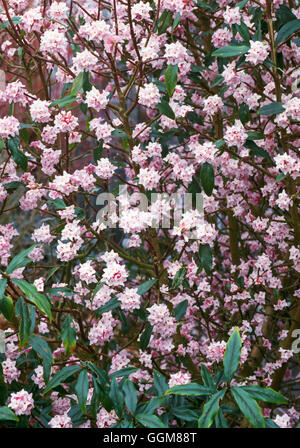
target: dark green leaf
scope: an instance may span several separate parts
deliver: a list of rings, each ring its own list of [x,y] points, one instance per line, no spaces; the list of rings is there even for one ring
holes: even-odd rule
[[[201,184],[205,192],[208,196],[211,196],[214,186],[214,170],[211,164],[207,162],[205,162],[201,167],[200,172],[200,176]]]
[[[126,379],[123,386],[123,390],[125,395],[125,403],[129,411],[134,414],[136,409],[138,398],[138,392],[136,388],[132,382],[128,379]]]
[[[242,344],[238,328],[236,328],[231,335],[227,343],[224,357],[223,361],[224,369],[224,374],[228,382],[230,382],[234,375],[238,367],[240,361],[241,351]]]
[[[150,290],[153,285],[157,282],[157,279],[154,279],[146,281],[138,286],[137,294],[142,295],[144,294],[149,290]]]
[[[184,300],[178,304],[174,309],[174,314],[177,321],[178,321],[185,315],[188,305],[188,300]]]
[[[140,338],[140,344],[141,350],[145,350],[147,347],[149,343],[151,336],[153,328],[149,323],[146,328],[142,334]]]
[[[286,40],[296,32],[300,29],[300,20],[296,19],[288,22],[280,29],[276,38],[275,44],[276,46],[280,43]]]
[[[32,259],[28,258],[28,256],[31,252],[32,250],[38,246],[38,244],[34,244],[29,248],[21,252],[11,260],[11,261],[7,267],[6,272],[7,274],[11,274],[13,272],[17,269],[24,267],[29,263],[32,262]]]
[[[88,375],[86,370],[82,370],[79,375],[78,378],[75,388],[76,395],[78,399],[78,404],[82,412],[85,412],[87,399],[88,395],[89,385]]]
[[[256,401],[245,391],[241,387],[231,386],[231,391],[237,404],[241,411],[253,426],[257,428],[265,428],[265,423],[264,418],[258,405]]]
[[[137,421],[147,428],[167,428],[167,426],[160,420],[158,416],[154,415],[137,414],[135,417]]]
[[[21,167],[25,172],[27,170],[28,162],[28,160],[24,153],[19,149],[19,141],[18,137],[14,137],[14,138],[9,139],[7,143],[12,155],[13,159],[17,165],[17,166]]]
[[[201,416],[200,417],[198,421],[198,428],[208,428],[211,426],[214,419],[219,410],[219,404],[225,394],[225,390],[221,390],[213,395],[208,402],[204,405]]]
[[[2,406],[1,408],[0,406],[0,420],[11,421],[18,421],[19,419],[15,414],[10,408],[6,406]]]
[[[199,254],[201,262],[207,274],[209,275],[211,274],[212,266],[212,259],[213,261],[211,246],[210,248],[209,244],[200,244],[199,249]]]
[[[165,75],[165,79],[166,89],[169,96],[170,97],[172,97],[173,94],[176,86],[177,85],[178,69],[178,65],[169,65],[166,70]]]
[[[204,396],[209,395],[214,392],[214,388],[201,385],[200,385],[196,383],[191,383],[187,384],[181,385],[176,385],[171,388],[170,388],[163,394],[165,395],[169,395],[173,394],[177,395],[196,396]]]
[[[241,388],[245,391],[253,398],[257,400],[260,400],[265,402],[283,404],[287,404],[288,402],[286,398],[281,394],[274,390],[270,388],[265,388],[258,386],[254,385],[250,385],[252,386],[242,386]]]
[[[35,286],[28,283],[27,281],[19,279],[13,279],[13,281],[21,290],[26,296],[28,300],[29,300],[35,304],[39,310],[48,316],[51,323],[52,317],[50,304],[48,301],[45,296],[38,292]]]
[[[278,114],[285,111],[283,110],[285,110],[281,102],[275,102],[268,104],[260,108],[258,112],[259,112],[260,115],[269,115]]]
[[[247,46],[225,46],[215,50],[212,54],[212,56],[220,57],[225,58],[235,56],[242,55],[248,52],[249,51],[249,47]]]
[[[59,371],[55,374],[46,387],[43,392],[43,394],[47,394],[49,391],[65,382],[68,378],[78,372],[81,368],[80,366],[76,365],[70,365],[72,366],[68,366],[64,367]]]
[[[173,120],[175,119],[175,115],[174,112],[170,106],[166,101],[162,100],[157,106],[158,109],[161,113],[162,114]]]

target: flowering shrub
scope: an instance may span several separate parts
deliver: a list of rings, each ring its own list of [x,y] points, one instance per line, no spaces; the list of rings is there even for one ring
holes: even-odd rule
[[[299,352],[296,338],[300,323],[300,223],[299,219],[300,69],[300,6],[298,0],[205,0],[158,0],[58,1],[2,0],[0,14],[1,68],[6,77],[0,91],[0,145],[1,149],[0,224],[0,426],[65,428],[74,427],[296,427],[299,423]],[[187,207],[177,215],[183,201]]]

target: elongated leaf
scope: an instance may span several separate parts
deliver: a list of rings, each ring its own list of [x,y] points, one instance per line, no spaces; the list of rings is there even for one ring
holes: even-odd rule
[[[224,374],[228,382],[230,382],[234,375],[238,367],[240,359],[241,354],[241,350],[242,344],[238,328],[236,328],[230,337],[227,343],[223,361],[224,369]]]
[[[73,352],[76,346],[76,330],[74,322],[71,316],[67,316],[63,322],[61,335],[63,343],[67,357]]]
[[[129,411],[134,414],[137,406],[138,396],[138,392],[136,388],[132,382],[128,379],[124,382],[123,389],[125,396],[125,403]]]
[[[161,103],[159,103],[157,107],[158,109],[161,113],[162,114],[173,120],[175,119],[175,115],[174,112],[170,106],[166,101],[162,100]]]
[[[153,285],[157,282],[157,279],[154,279],[146,281],[138,286],[137,292],[139,295],[143,295],[144,294],[149,290],[150,290]]]
[[[166,89],[169,96],[170,97],[172,97],[173,94],[177,83],[178,69],[178,65],[169,65],[166,70],[165,75],[165,79]]]
[[[46,383],[48,383],[50,378],[52,360],[53,356],[52,357],[52,352],[47,342],[42,338],[36,335],[32,335],[31,337],[30,335],[29,341],[34,351],[39,354],[43,361],[43,376]]]
[[[182,408],[178,407],[177,407],[173,409],[172,412],[175,417],[179,418],[184,421],[197,421],[199,417],[199,414],[194,410],[183,407]]]
[[[54,375],[43,392],[44,395],[48,393],[51,390],[64,382],[71,376],[78,372],[81,368],[80,366],[76,365],[71,365],[73,366],[68,366],[64,367]]]
[[[136,420],[140,423],[148,428],[167,428],[167,426],[160,420],[158,416],[154,415],[137,414],[135,417]]]
[[[8,140],[8,146],[11,152],[14,162],[25,171],[27,170],[28,162],[27,156],[19,149],[19,141],[18,137],[15,137]]]
[[[168,390],[169,388],[168,384],[166,381],[163,375],[159,372],[155,370],[154,371],[154,377],[153,375],[154,381],[154,386],[159,396],[163,396],[167,389]]]
[[[275,102],[268,104],[260,108],[258,112],[259,112],[260,115],[269,115],[278,114],[285,111],[283,110],[285,110],[281,102]]]
[[[132,373],[136,372],[138,369],[134,367],[126,367],[110,374],[109,377],[112,379],[116,378],[129,376]]]
[[[138,413],[143,414],[148,414],[152,415],[155,411],[158,408],[162,405],[165,400],[165,398],[163,397],[154,397],[148,402],[138,407]]]
[[[214,394],[206,404],[204,405],[202,413],[198,421],[198,428],[209,428],[212,424],[215,417],[219,410],[219,404],[221,400],[224,396],[226,391],[222,390]]]
[[[140,345],[142,350],[145,350],[147,347],[149,343],[152,333],[153,327],[149,324],[146,328],[142,334],[140,338]]]
[[[270,388],[264,388],[259,386],[253,385],[249,386],[241,386],[242,390],[246,391],[251,397],[257,400],[260,400],[265,402],[283,404],[287,404],[288,400],[281,394],[274,390]]]
[[[11,322],[13,320],[14,310],[14,306],[12,298],[10,297],[3,296],[0,300],[0,313],[2,313],[7,320]]]
[[[0,422],[1,420],[12,421],[18,421],[19,419],[15,414],[10,408],[6,406],[2,406],[1,408],[0,406]]]
[[[212,54],[212,56],[220,57],[225,58],[234,56],[238,56],[244,54],[248,52],[250,48],[247,46],[225,46],[215,50]]]
[[[204,396],[209,395],[214,392],[215,389],[213,388],[197,384],[198,383],[191,383],[187,384],[181,385],[172,386],[174,387],[168,389],[164,394],[165,395],[169,395],[173,394],[177,395],[196,396]]]
[[[15,271],[15,270],[25,266],[32,261],[28,256],[31,252],[32,250],[38,246],[38,244],[34,244],[29,248],[21,252],[13,258],[7,267],[6,272],[8,274],[10,274]]]
[[[188,304],[188,300],[184,300],[178,304],[174,309],[174,314],[177,321],[179,321],[185,314],[187,310]]]
[[[6,287],[7,283],[7,279],[5,278],[1,278],[0,281],[0,300],[1,300],[4,294]]]
[[[300,20],[298,19],[287,22],[279,31],[275,42],[276,47],[279,43],[280,43],[284,41],[289,38],[289,37],[300,29]]]
[[[27,281],[19,279],[13,279],[14,282],[21,290],[26,296],[29,300],[35,304],[39,310],[48,316],[51,323],[52,318],[51,309],[50,303],[48,301],[45,296],[38,292],[35,286],[28,283]]]
[[[201,374],[202,380],[205,386],[206,386],[210,388],[214,388],[214,381],[212,376],[205,365],[202,365],[201,368]]]
[[[115,297],[113,297],[109,302],[104,305],[98,309],[97,309],[96,313],[96,317],[98,318],[102,316],[101,315],[107,312],[117,308],[120,306],[120,301]]]
[[[79,375],[78,378],[75,388],[76,395],[78,399],[78,404],[83,413],[84,412],[85,412],[88,394],[89,386],[88,375],[86,370],[82,370]]]
[[[214,186],[214,170],[211,164],[207,162],[205,162],[201,167],[200,172],[200,176],[201,184],[205,192],[208,196],[211,196]]]
[[[75,102],[76,100],[76,95],[72,94],[71,94],[57,100],[54,100],[50,105],[50,107],[52,107],[56,105],[62,108]]]
[[[110,390],[109,395],[109,396],[112,401],[114,405],[114,408],[116,412],[119,417],[122,415],[124,407],[123,404],[123,395],[122,390],[119,384],[116,380],[117,379],[113,379]]]
[[[265,423],[264,418],[259,407],[257,403],[246,391],[239,387],[234,386],[231,387],[231,391],[237,404],[241,411],[249,421],[255,428],[265,428]]]
[[[209,245],[210,244],[201,244],[199,247],[199,254],[201,262],[205,270],[208,275],[211,274],[212,266],[212,262],[213,260],[212,255],[212,251]]]

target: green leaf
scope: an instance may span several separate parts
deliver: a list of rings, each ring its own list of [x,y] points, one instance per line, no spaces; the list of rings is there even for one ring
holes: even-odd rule
[[[223,80],[224,82],[224,77],[220,74],[218,74],[214,79],[213,83],[211,84],[211,88],[212,88],[221,84],[222,84]]]
[[[102,138],[99,142],[99,144],[94,150],[94,161],[97,162],[101,159],[103,150],[103,140]]]
[[[14,314],[14,306],[12,298],[10,297],[3,296],[0,300],[0,313],[2,313],[5,318],[9,321],[12,322]]]
[[[157,282],[157,279],[154,279],[146,281],[138,286],[137,292],[139,295],[143,295],[144,294],[149,290],[150,290],[153,285]]]
[[[148,402],[138,407],[138,413],[145,414],[153,414],[157,408],[158,408],[162,405],[165,400],[165,398],[163,397],[154,397]]]
[[[53,101],[50,105],[50,107],[52,107],[56,105],[62,108],[75,102],[76,100],[76,95],[71,94],[59,99]]]
[[[234,386],[230,388],[236,402],[241,411],[249,421],[255,428],[265,428],[265,423],[264,418],[258,405],[256,401],[245,391],[239,387]]]
[[[287,175],[283,173],[281,173],[276,177],[275,182],[278,182],[276,183],[280,182],[285,179]]]
[[[153,374],[154,382],[154,386],[159,396],[163,396],[167,389],[168,390],[169,388],[168,384],[166,381],[163,375],[159,372],[155,370],[154,371],[154,376]]]
[[[161,113],[162,114],[173,120],[175,120],[175,116],[174,112],[170,106],[166,101],[162,100],[157,106],[158,109]]]
[[[265,419],[265,427],[268,428],[280,428],[279,425],[276,424],[273,420],[269,419]]]
[[[201,377],[204,384],[206,386],[210,388],[214,388],[215,387],[214,383],[213,378],[209,371],[205,365],[202,365],[201,368]]]
[[[15,414],[9,407],[5,406],[1,406],[0,409],[0,420],[11,421],[19,421],[19,419]]]
[[[28,283],[27,281],[19,279],[13,279],[13,281],[21,290],[26,296],[28,300],[29,300],[35,304],[39,310],[48,316],[51,323],[52,318],[51,309],[50,303],[48,301],[45,296],[38,292],[35,286]]]
[[[270,388],[264,388],[259,386],[253,385],[249,386],[241,386],[242,390],[246,391],[251,397],[257,400],[260,400],[265,402],[283,404],[287,404],[288,400],[281,394],[274,390]]]
[[[207,162],[205,162],[201,167],[200,172],[200,176],[201,184],[205,192],[208,196],[211,196],[214,186],[214,170],[211,164]]]
[[[123,386],[123,390],[125,395],[125,403],[127,408],[130,412],[134,414],[136,410],[138,398],[138,392],[136,388],[132,382],[128,379],[126,379]]]
[[[186,299],[179,303],[174,309],[174,314],[177,321],[178,321],[185,315],[188,305],[188,300]]]
[[[258,133],[260,132],[253,131],[249,131],[248,133],[247,131],[247,136],[248,136],[247,140],[264,140],[264,134]]]
[[[82,71],[76,76],[72,84],[72,85],[71,89],[70,94],[76,96],[79,92],[81,89],[83,85],[83,80],[84,72]]]
[[[278,114],[285,111],[283,110],[285,110],[281,102],[275,102],[268,104],[260,108],[258,111],[260,115],[269,115]]]
[[[50,378],[52,359],[53,359],[52,352],[48,344],[45,340],[40,337],[36,335],[32,335],[29,339],[31,345],[34,351],[39,354],[43,361],[43,375],[44,379],[47,384]]]
[[[11,261],[7,267],[6,272],[7,274],[11,274],[13,272],[17,269],[24,267],[29,263],[32,262],[32,259],[28,258],[28,256],[31,252],[32,250],[38,246],[40,246],[38,244],[34,244],[29,248],[21,252],[11,260]]]
[[[230,382],[234,375],[238,367],[240,360],[242,344],[238,328],[236,328],[231,335],[227,343],[223,361],[224,369],[224,374],[228,382]]]
[[[244,40],[247,44],[249,44],[250,38],[250,36],[248,28],[244,22],[241,22],[241,24],[236,24],[236,28],[240,35]]]
[[[182,407],[177,407],[172,410],[173,415],[178,418],[184,421],[191,422],[189,421],[194,421],[198,420],[199,416],[199,414],[194,410],[188,408]]]
[[[14,162],[25,171],[27,170],[28,162],[28,160],[24,153],[19,149],[19,141],[18,137],[14,137],[10,139],[8,139],[8,148],[10,149]]]
[[[247,46],[225,46],[215,50],[212,54],[212,56],[220,57],[225,58],[233,56],[236,56],[244,54],[248,52],[250,48]]]
[[[176,385],[171,388],[170,388],[163,394],[166,395],[170,395],[174,394],[176,395],[197,396],[205,396],[209,395],[213,393],[215,389],[211,387],[200,385],[196,383],[191,383],[187,384],[181,385]]]
[[[39,336],[35,335],[31,335],[29,340],[32,347],[35,352],[40,355],[41,358],[51,364],[53,359],[52,352],[48,344],[44,339]]]
[[[222,409],[220,407],[218,411],[218,412],[215,417],[215,422],[216,428],[229,428],[229,425],[228,425],[223,413]]]
[[[7,283],[7,279],[5,278],[1,278],[0,281],[0,300],[1,300],[4,294],[6,287]]]
[[[149,343],[152,333],[153,328],[149,323],[146,328],[142,334],[141,335],[140,340],[140,344],[141,350],[145,350],[147,347]]]
[[[89,385],[88,375],[86,370],[82,370],[79,375],[76,383],[75,388],[76,395],[78,399],[78,404],[83,413],[85,412],[87,400],[88,395]]]
[[[244,143],[244,146],[249,149],[250,149],[250,155],[259,157],[264,158],[272,162],[272,160],[270,156],[267,151],[257,145],[254,141],[248,140]]]
[[[280,43],[288,39],[289,37],[300,29],[300,20],[296,19],[288,22],[280,29],[276,38],[275,43],[276,46]]]
[[[135,417],[136,420],[144,426],[148,428],[167,428],[167,426],[160,420],[158,416],[154,415],[137,414]]]
[[[14,24],[17,24],[22,23],[22,18],[20,17],[14,16],[16,17],[12,17],[11,20]],[[8,27],[9,25],[10,27],[10,22],[8,21],[3,22],[0,26],[0,29],[3,29]]]
[[[132,373],[136,372],[138,369],[135,367],[126,367],[110,374],[109,377],[112,379],[116,378],[129,376]]]
[[[174,31],[178,25],[180,21],[181,17],[181,14],[178,12],[173,22],[172,29]]]
[[[74,350],[76,346],[76,330],[74,322],[72,318],[68,315],[63,322],[61,336],[63,344],[65,349],[66,355],[68,357],[71,355]]]
[[[219,410],[219,404],[225,394],[225,390],[221,390],[213,395],[208,402],[204,405],[202,413],[198,421],[198,428],[208,428],[211,426],[214,419]]]
[[[23,298],[19,298],[17,302],[15,307],[15,311],[16,315],[20,317],[19,328],[19,335],[18,335],[20,342],[21,347],[27,343],[29,336],[32,332],[32,327],[35,322],[34,316],[30,315],[30,308],[28,304],[26,304]]]
[[[165,79],[166,89],[169,96],[170,97],[172,97],[173,94],[177,84],[178,72],[178,65],[169,65],[166,70],[165,75]]]
[[[114,296],[111,300],[101,307],[96,310],[96,317],[98,318],[103,314],[114,309],[118,308],[120,305],[120,301],[115,297]]]
[[[114,408],[118,416],[121,417],[124,408],[123,403],[123,394],[120,386],[116,379],[113,379],[110,390],[109,395],[114,405]]]
[[[212,251],[210,246],[208,245],[210,244],[201,244],[199,247],[199,254],[201,262],[205,270],[208,275],[211,274],[213,257],[212,256]]]
[[[66,366],[64,367],[59,371],[55,374],[46,387],[43,392],[44,395],[48,393],[49,391],[65,382],[66,379],[78,372],[81,368],[81,367],[77,365],[74,365],[70,366]]]

